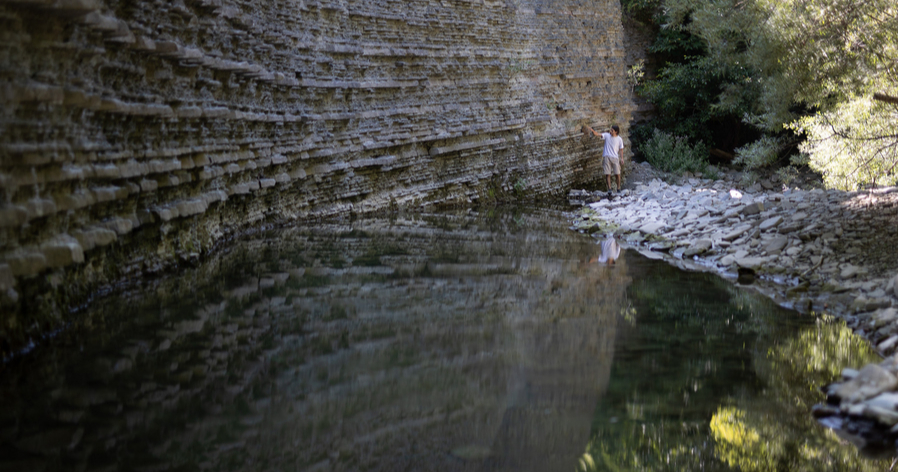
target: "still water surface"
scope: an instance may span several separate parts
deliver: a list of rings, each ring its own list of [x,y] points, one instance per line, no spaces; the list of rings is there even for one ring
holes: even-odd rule
[[[628,470],[885,470],[890,463],[866,459],[810,418],[809,407],[823,399],[815,388],[837,376],[842,368],[871,362],[876,357],[840,324],[794,313],[712,275],[685,273],[627,250],[613,267],[594,263],[600,248],[589,237],[569,231],[563,213],[516,209],[477,214],[416,215],[303,226],[266,232],[234,243],[199,266],[94,303],[83,326],[68,330],[51,344],[6,365],[0,375],[0,470],[244,471],[345,470],[523,471]]]

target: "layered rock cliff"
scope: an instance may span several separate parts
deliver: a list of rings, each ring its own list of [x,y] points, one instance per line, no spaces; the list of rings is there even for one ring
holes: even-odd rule
[[[65,313],[104,285],[196,258],[228,235],[272,222],[406,207],[470,204],[515,195],[546,196],[598,177],[597,141],[583,141],[579,125],[627,125],[632,111],[626,79],[619,4],[615,1],[550,0],[393,0],[171,0],[0,0],[0,184],[5,196],[0,205],[0,329],[6,341],[64,323]]]

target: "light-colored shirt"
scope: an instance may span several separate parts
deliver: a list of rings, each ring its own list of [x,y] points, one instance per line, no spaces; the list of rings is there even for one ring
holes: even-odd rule
[[[619,158],[619,150],[623,149],[623,139],[619,136],[613,136],[609,133],[601,133],[601,135],[604,140],[604,147],[603,156],[607,156],[615,158]]]

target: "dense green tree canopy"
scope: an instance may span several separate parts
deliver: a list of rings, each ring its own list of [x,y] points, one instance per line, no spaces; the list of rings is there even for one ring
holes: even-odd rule
[[[713,146],[725,147],[735,128],[737,135],[729,144],[738,154],[775,155],[800,138],[805,138],[799,150],[807,154],[812,167],[823,173],[827,185],[851,189],[864,184],[895,184],[898,168],[898,93],[898,4],[890,0],[640,0],[625,2],[625,7],[638,17],[653,22],[660,30],[653,50],[663,62],[656,79],[642,87],[642,93],[658,107],[660,117],[656,125],[667,131],[696,140],[710,140]],[[733,118],[767,136],[767,140],[744,146],[763,135],[739,132]],[[770,161],[746,159],[743,163],[766,163]],[[724,123],[725,130],[714,129]]]

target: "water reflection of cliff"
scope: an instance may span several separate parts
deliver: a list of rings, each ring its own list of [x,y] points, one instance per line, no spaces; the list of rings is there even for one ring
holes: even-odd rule
[[[496,217],[446,216],[364,221],[275,231],[238,244],[176,280],[160,280],[139,291],[99,303],[83,328],[64,334],[56,344],[9,366],[0,378],[3,405],[0,421],[0,469],[7,470],[419,470],[571,470],[588,443],[593,410],[609,381],[617,319],[628,282],[626,260],[611,268],[586,263],[597,247],[581,236],[555,230],[561,220],[530,215],[509,215]]]

